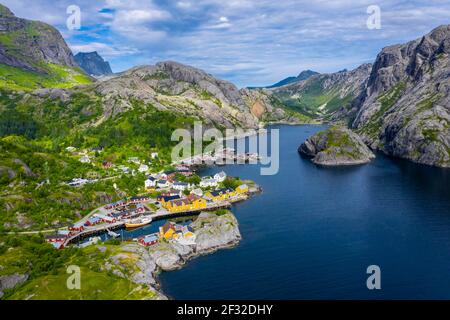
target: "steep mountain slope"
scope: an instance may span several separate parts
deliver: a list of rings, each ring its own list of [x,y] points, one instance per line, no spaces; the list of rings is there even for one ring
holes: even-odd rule
[[[338,120],[350,117],[357,110],[351,109],[351,103],[353,99],[359,95],[367,80],[372,66],[369,64],[365,64],[352,71],[343,71],[335,73],[314,75],[306,80],[297,82],[273,89],[273,95],[287,108],[297,111],[309,117],[324,120]]]
[[[89,53],[80,52],[75,55],[75,60],[82,69],[88,74],[94,76],[99,76],[110,75],[113,73],[110,66],[109,62],[105,61],[96,51],[92,52],[87,52]]]
[[[272,85],[267,87],[268,88],[275,88],[283,86],[294,82],[306,80],[311,77],[318,74],[320,74],[316,72],[311,70],[307,70],[303,71],[297,76],[288,77]]]
[[[61,35],[56,29],[45,23],[18,18],[7,8],[0,4],[0,86],[15,89],[33,89],[46,86],[69,87],[73,85],[91,83],[90,79],[79,69],[70,50]]]
[[[165,61],[152,66],[145,66],[134,68],[108,80],[100,82],[93,87],[92,91],[103,97],[103,103],[106,117],[113,116],[129,109],[132,101],[140,101],[146,105],[151,105],[160,110],[168,110],[183,114],[195,116],[203,119],[209,123],[218,127],[227,128],[238,126],[248,128],[257,127],[258,119],[249,112],[249,108],[246,104],[238,88],[229,82],[217,79],[201,70],[171,61]]]
[[[363,136],[365,140],[372,148],[376,148],[390,155],[407,159],[420,163],[437,166],[450,167],[450,29],[450,25],[446,25],[437,28],[421,38],[402,45],[396,45],[384,48],[377,57],[369,79],[365,88],[355,103],[360,111],[351,126]]]

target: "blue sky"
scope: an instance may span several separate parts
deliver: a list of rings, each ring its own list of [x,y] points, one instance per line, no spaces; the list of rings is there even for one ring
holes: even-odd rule
[[[240,87],[268,85],[306,69],[311,69],[320,72],[334,72],[345,68],[351,69],[365,62],[372,62],[382,47],[414,39],[430,31],[439,25],[450,23],[450,0],[436,0],[421,1],[333,0],[298,1],[290,0],[177,0],[171,1],[145,0],[0,0],[19,17],[44,21],[58,28],[74,52],[83,51],[98,51],[111,65],[115,73],[137,65],[150,64],[165,60],[173,60],[198,67],[218,77],[231,81]],[[69,5],[78,5],[81,10],[81,30],[69,30],[66,26],[67,15],[66,10]],[[368,5],[378,5],[381,10],[381,30],[369,30],[366,25]]]

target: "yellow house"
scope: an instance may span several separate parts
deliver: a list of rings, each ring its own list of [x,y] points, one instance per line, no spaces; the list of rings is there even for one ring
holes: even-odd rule
[[[223,201],[235,196],[236,196],[236,191],[230,188],[223,188],[225,189],[214,190],[216,191],[209,192],[206,196],[214,201]]]
[[[249,192],[249,188],[247,184],[243,184],[239,186],[236,188],[236,192],[239,194],[249,193],[247,192]]]
[[[176,233],[175,224],[171,222],[167,221],[163,226],[159,228],[160,237],[163,238],[167,239],[171,239]]]
[[[191,205],[191,209],[201,209],[206,208],[207,204],[206,199],[200,197],[195,195],[189,195],[187,198],[189,201]]]
[[[165,208],[171,212],[177,212],[186,211],[190,210],[191,206],[191,204],[189,200],[185,198],[186,199],[180,199],[172,200],[166,203]]]

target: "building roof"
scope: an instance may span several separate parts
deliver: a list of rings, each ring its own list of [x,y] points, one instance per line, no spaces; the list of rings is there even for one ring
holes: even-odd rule
[[[152,234],[153,235],[146,235],[143,239],[143,241],[147,243],[149,242],[153,242],[158,240],[158,237],[157,236]]]
[[[164,200],[164,202],[167,202],[173,200],[180,199],[180,196],[178,195],[173,195],[171,196],[160,196],[157,198],[159,201]]]
[[[186,198],[181,199],[172,200],[169,202],[173,205],[180,206],[185,205],[189,205],[190,203],[190,201]]]
[[[49,240],[52,239],[62,239],[66,238],[66,235],[56,234],[54,235],[49,235],[45,236],[45,239]]]
[[[175,231],[175,223],[169,221],[165,221],[167,222],[161,227],[163,232],[164,233],[165,233],[169,230],[171,229]]]
[[[211,192],[211,195],[215,196],[219,196],[226,193],[231,192],[233,192],[233,190],[229,188],[223,188],[221,189],[215,190]]]

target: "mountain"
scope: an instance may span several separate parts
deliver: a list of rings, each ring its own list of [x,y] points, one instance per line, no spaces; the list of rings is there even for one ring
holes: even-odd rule
[[[368,145],[389,155],[408,159],[423,164],[445,167],[450,167],[450,24],[438,27],[423,37],[404,44],[386,47],[378,54],[369,78],[364,88],[354,104],[359,110],[355,119],[352,124],[352,128],[362,135]]]
[[[296,111],[310,118],[329,121],[332,120],[340,120],[349,118],[356,110],[352,109],[351,103],[360,93],[368,79],[372,66],[371,64],[365,64],[351,71],[344,70],[336,73],[326,74],[317,74],[310,77],[305,80],[298,81],[281,87],[271,89],[273,95],[285,108]]]
[[[272,85],[267,87],[268,88],[275,88],[283,86],[294,82],[306,80],[312,76],[315,75],[320,74],[316,72],[309,70],[304,70],[306,71],[302,71],[299,75],[295,77],[295,76],[288,77]]]
[[[0,5],[0,83],[2,87],[7,87],[18,90],[27,89],[33,89],[52,85],[62,87],[69,87],[73,85],[91,83],[90,79],[78,68],[71,51],[68,47],[60,33],[53,27],[45,23],[18,18],[5,6]]]
[[[110,75],[113,73],[110,66],[109,62],[105,61],[96,51],[92,52],[87,52],[89,53],[80,52],[75,55],[75,60],[80,67],[88,74],[94,76],[99,76]]]

